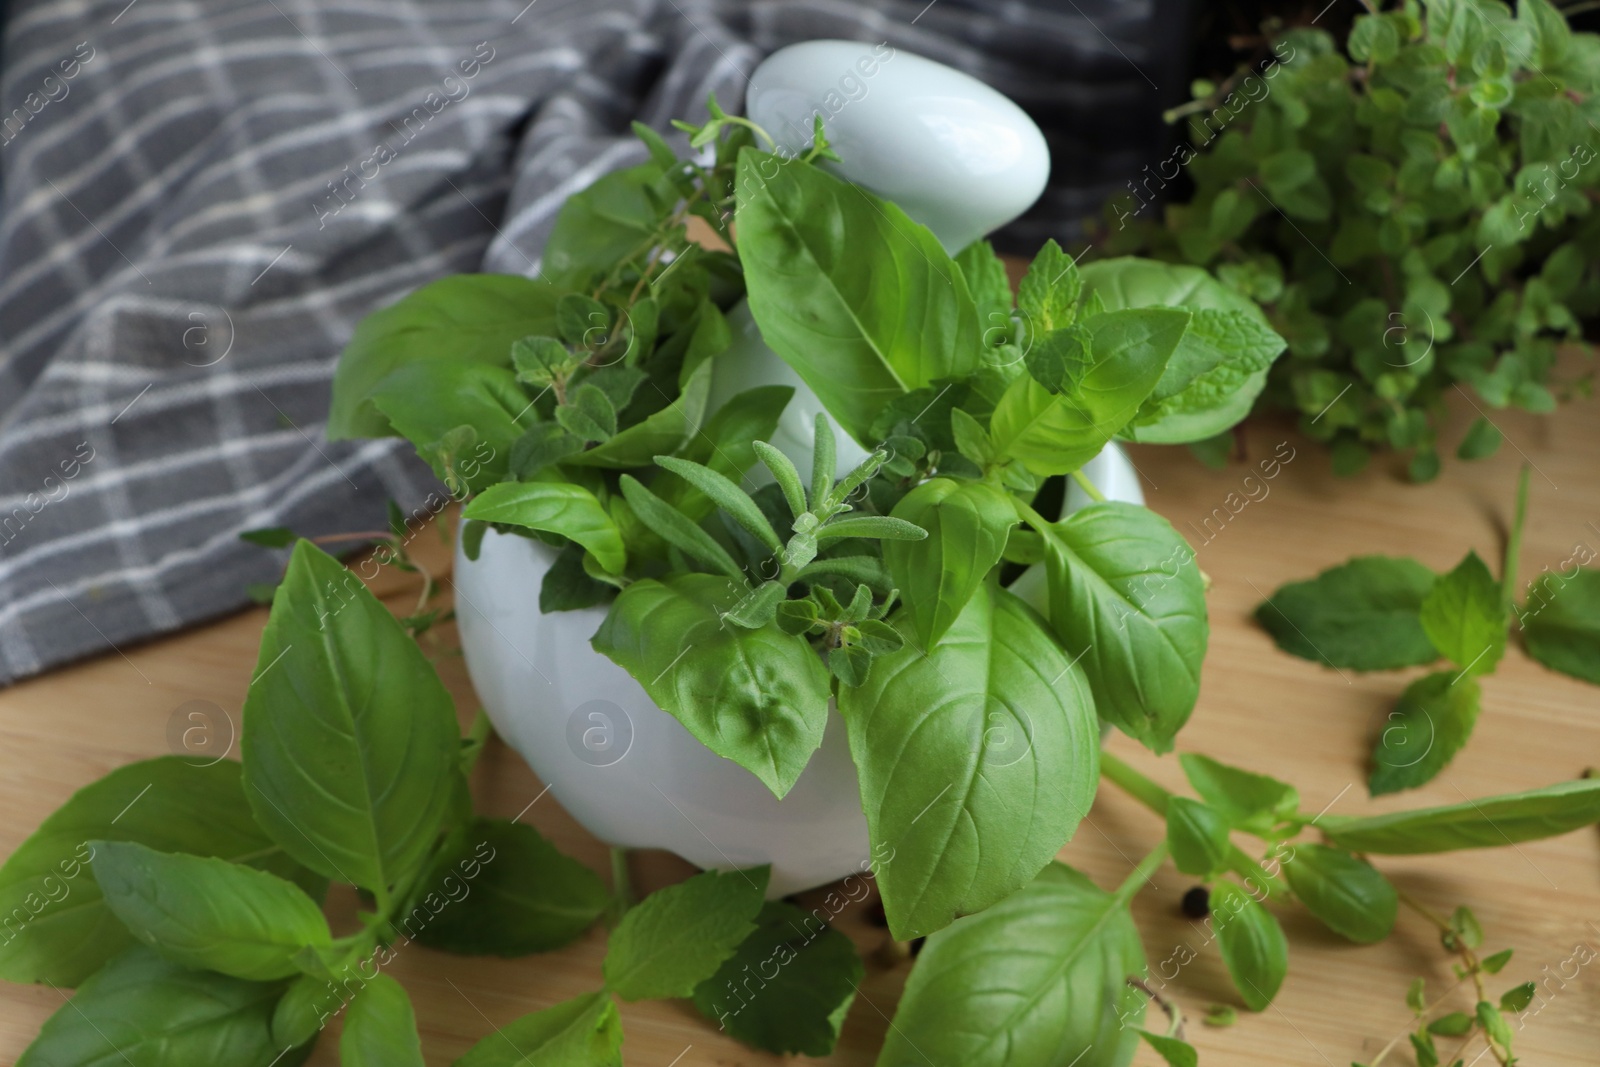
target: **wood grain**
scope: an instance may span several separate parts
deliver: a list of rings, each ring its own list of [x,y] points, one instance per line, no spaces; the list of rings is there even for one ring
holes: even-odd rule
[[[1436,781],[1412,794],[1369,801],[1364,788],[1364,757],[1394,698],[1416,672],[1344,675],[1282,654],[1250,620],[1250,611],[1271,589],[1359,553],[1411,554],[1437,569],[1452,566],[1469,547],[1498,560],[1518,467],[1526,459],[1536,465],[1522,574],[1558,565],[1579,542],[1600,550],[1600,496],[1595,485],[1600,429],[1593,405],[1578,405],[1543,420],[1496,414],[1509,439],[1493,459],[1472,465],[1452,461],[1432,486],[1403,485],[1387,459],[1353,480],[1333,477],[1322,451],[1269,422],[1251,424],[1243,435],[1246,460],[1217,473],[1202,469],[1181,449],[1134,449],[1150,504],[1190,538],[1211,581],[1212,644],[1198,707],[1181,747],[1291,778],[1309,806],[1344,813],[1375,811],[1524,789],[1575,776],[1600,760],[1600,691],[1541,668],[1515,646],[1485,686],[1485,709],[1470,745]],[[167,753],[169,720],[187,700],[211,701],[235,724],[267,612],[253,610],[183,635],[118,651],[0,692],[0,850],[7,854],[74,790],[125,762]],[[1600,964],[1573,970],[1574,946],[1600,944],[1600,835],[1590,828],[1555,840],[1480,852],[1379,862],[1400,885],[1443,911],[1468,903],[1484,922],[1488,949],[1517,948],[1502,984],[1539,980],[1542,994],[1515,1037],[1529,1067],[1600,1064]],[[1408,1024],[1404,987],[1417,974],[1442,990],[1450,965],[1426,923],[1403,911],[1395,936],[1376,947],[1343,943],[1298,910],[1281,911],[1291,942],[1291,974],[1274,1006],[1225,1030],[1188,1027],[1205,1064],[1331,1067],[1365,1059]],[[605,939],[599,930],[561,952],[517,960],[458,958],[411,945],[390,969],[413,995],[428,1064],[447,1064],[494,1027],[597,986]],[[1137,899],[1135,909],[1157,983],[1194,1018],[1212,1003],[1238,1003],[1204,927],[1181,918],[1176,903],[1190,882],[1168,866]],[[685,1002],[624,1005],[626,1063],[642,1067],[779,1064],[720,1035]],[[1061,856],[1107,887],[1117,883],[1163,832],[1157,819],[1105,784],[1096,808]],[[869,971],[831,1064],[871,1065],[909,968],[882,961],[883,932],[855,905],[840,923],[869,956]],[[480,808],[512,817],[540,795],[541,787],[515,753],[493,741],[473,777]],[[47,987],[0,986],[0,1062],[11,1063],[66,994]],[[607,852],[546,795],[523,816],[587,864],[605,872]],[[447,628],[435,655],[465,720],[476,705]],[[646,889],[683,877],[689,866],[669,855],[636,855],[635,880]],[[1175,759],[1154,757],[1118,737],[1113,749],[1168,787],[1182,786]],[[398,611],[414,602],[415,578],[385,571],[375,585]],[[424,557],[442,570],[449,555],[430,531],[416,538]],[[1254,466],[1282,445],[1294,455],[1270,481]],[[310,1063],[335,1064],[335,1022]],[[353,899],[334,897],[335,923],[353,923]]]

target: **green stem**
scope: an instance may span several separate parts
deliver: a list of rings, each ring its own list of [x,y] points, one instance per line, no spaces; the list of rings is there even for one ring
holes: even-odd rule
[[[1118,905],[1126,904],[1149,880],[1155,871],[1168,857],[1168,845],[1164,839],[1147,854],[1121,884],[1112,896]]]
[[[628,849],[620,847],[611,847],[610,858],[613,887],[613,923],[618,922],[634,902],[630,871],[628,865]]]
[[[1506,544],[1502,575],[1502,594],[1507,608],[1516,601],[1516,587],[1523,530],[1527,511],[1530,472],[1530,466],[1524,465],[1520,473],[1513,519]]]
[[[1106,497],[1081,470],[1075,470],[1070,474],[1074,480],[1095,503],[1102,503],[1106,501]]]
[[[474,767],[492,731],[492,725],[483,709],[479,708],[464,740],[462,763],[463,774],[470,774]]]

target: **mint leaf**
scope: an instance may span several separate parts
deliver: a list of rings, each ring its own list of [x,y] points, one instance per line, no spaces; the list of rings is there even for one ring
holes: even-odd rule
[[[750,770],[779,798],[788,792],[821,742],[827,717],[830,685],[826,669],[805,638],[784,633],[773,624],[752,630],[724,624],[722,614],[739,604],[744,590],[727,579],[701,574],[682,574],[662,580],[636,580],[620,593],[590,644],[636,678],[653,700],[714,752]]]
[[[743,941],[756,930],[755,921],[761,909],[769,874],[767,866],[740,871],[707,871],[655,892],[628,911],[611,936],[603,968],[608,989],[626,1000],[692,997],[700,984],[712,978]]]
[[[1476,680],[1464,674],[1441,672],[1425,676],[1407,687],[1387,721],[1373,754],[1374,767],[1368,786],[1374,796],[1416,787],[1434,778],[1468,741],[1480,711],[1481,691]]]
[[[756,927],[710,977],[698,986],[693,994],[697,1008],[723,1030],[745,1043],[767,1051],[821,1057],[831,1053],[865,970],[851,940],[807,911],[788,903],[775,901],[764,905],[756,919]],[[761,980],[752,987],[746,980],[753,973]]]
[[[1434,582],[1419,611],[1419,620],[1432,645],[1467,674],[1480,675],[1491,673],[1503,654],[1507,635],[1507,620],[1499,584],[1492,577],[1485,563],[1472,551],[1455,569]]]
[[[1039,250],[1019,284],[1017,296],[1017,306],[1028,325],[1031,337],[1037,338],[1072,325],[1076,320],[1082,284],[1076,265],[1054,239],[1049,239]]]
[[[889,926],[898,940],[923,935],[947,926],[958,915],[982,911],[1029,882],[1065,843],[1092,802],[1098,775],[1098,730],[1088,685],[1034,612],[1010,592],[987,585],[972,598],[940,643],[925,652],[916,646],[903,615],[893,620],[908,639],[900,651],[878,657],[865,684],[837,694],[860,779],[862,803],[874,848],[895,857],[876,871]]]
[[[1013,296],[1005,264],[996,254],[988,241],[980,240],[969,245],[958,253],[955,260],[963,275],[977,307],[979,329],[983,346],[990,349],[1010,337]]]
[[[109,908],[136,938],[176,963],[246,979],[269,980],[297,974],[296,956],[303,947],[326,947],[332,939],[319,905],[294,884],[272,874],[216,858],[159,852],[137,843],[94,841],[94,875]]]
[[[394,921],[402,935],[434,948],[466,954],[516,956],[556,949],[583,935],[612,900],[603,882],[591,869],[561,852],[530,825],[479,816],[460,830],[417,884],[411,900]],[[441,902],[449,900],[449,904],[436,912]]]
[[[1330,666],[1364,671],[1392,669],[1434,662],[1439,656],[1420,621],[1421,606],[1435,580],[1434,573],[1413,559],[1366,555],[1320,573],[1315,579],[1283,585],[1256,610],[1255,617],[1283,651]]]
[[[1592,683],[1600,684],[1600,570],[1580,569],[1569,577],[1564,573],[1544,575],[1538,580],[1518,615],[1528,653],[1547,667]]]
[[[453,1067],[520,1067],[533,1063],[555,1067],[621,1067],[622,1026],[617,1008],[605,991],[595,991],[521,1017],[485,1037],[454,1063]]]
[[[1068,866],[1052,861],[1028,885],[991,907],[966,916],[928,938],[913,967],[878,1061],[883,1064],[934,1063],[978,1067],[1063,1063],[1092,1049],[1082,1062],[1106,1065],[1129,1062],[1139,1039],[1136,1029],[1146,1010],[1144,994],[1126,983],[1128,976],[1145,974],[1146,964],[1139,934],[1125,903]]]
[[[510,482],[493,485],[468,502],[462,513],[464,518],[517,526],[560,535],[585,547],[607,573],[620,574],[626,567],[626,550],[620,533],[610,516],[593,493],[579,485],[565,482],[542,481],[538,482]]]
[[[1233,767],[1199,754],[1181,753],[1178,758],[1185,775],[1196,792],[1231,825],[1257,833],[1264,833],[1280,821],[1293,815],[1297,811],[1300,801],[1299,792],[1292,786],[1273,778]]]
[[[341,1067],[424,1067],[414,1012],[405,990],[395,979],[381,972],[364,983],[349,1005],[339,1045],[339,1060]]]
[[[1270,1004],[1284,980],[1287,968],[1287,944],[1280,925],[1267,909],[1232,881],[1219,881],[1212,889],[1210,900],[1215,933],[1225,965],[1246,1006],[1255,1011],[1262,1011]]]
[[[1168,799],[1166,812],[1167,838],[1173,863],[1181,872],[1205,878],[1214,874],[1226,866],[1229,849],[1229,826],[1219,814],[1200,802],[1181,796],[1173,796]]]
[[[1282,865],[1283,872],[1297,898],[1322,922],[1337,933],[1357,943],[1373,943],[1388,936],[1394,925],[1398,904],[1397,892],[1385,877],[1368,863],[1344,851],[1312,843],[1297,843],[1292,846],[1292,854]]]
[[[134,841],[161,851],[178,851],[246,863],[289,879],[318,899],[327,884],[281,851],[254,821],[242,787],[240,763],[225,760],[201,767],[175,755],[138,762],[117,769],[76,792],[15,850],[0,869],[0,915],[31,915],[28,921],[7,928],[8,937],[0,940],[0,977],[12,982],[47,982],[66,987],[77,986],[109,959],[135,942],[108,907],[90,868],[94,841]]]
[[[893,508],[892,516],[913,523],[927,531],[927,538],[916,541],[889,541],[884,544],[883,555],[922,648],[930,648],[939,641],[1001,558],[1009,532],[1017,523],[1017,513],[1008,494],[990,484],[934,478],[916,487]]]
[[[257,821],[284,850],[318,873],[374,891],[380,896],[423,864],[457,793],[460,734],[452,699],[421,649],[383,604],[345,566],[303,540],[296,546],[264,632],[255,677],[244,703],[242,749],[246,794]]]
[[[205,1064],[226,1062],[244,1067],[266,1067],[285,1050],[274,1043],[269,1026],[282,983],[255,982],[192,969],[166,960],[142,947],[130,948],[80,984],[70,1003],[61,1005],[42,1026],[37,1037],[16,1062],[16,1067],[61,1067],[68,1064]]]

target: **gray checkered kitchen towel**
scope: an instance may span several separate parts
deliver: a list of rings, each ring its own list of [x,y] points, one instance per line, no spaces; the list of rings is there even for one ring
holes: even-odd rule
[[[1058,164],[1051,193],[1018,233],[1028,243],[1067,228],[1147,159],[1148,142],[1126,132],[1148,121],[1163,65],[1155,0],[1026,3],[637,0],[11,0],[0,73],[0,683],[216,616],[244,604],[247,582],[272,580],[281,561],[236,539],[240,530],[283,524],[313,534],[381,525],[386,498],[417,509],[434,488],[431,476],[399,440],[328,444],[322,434],[333,362],[361,316],[435,277],[468,270],[536,273],[539,250],[563,198],[605,172],[644,158],[626,128],[635,117],[664,130],[672,117],[700,115],[708,92],[738,107],[747,74],[774,47],[818,36],[881,41],[967,69],[1023,103],[1052,134]]]

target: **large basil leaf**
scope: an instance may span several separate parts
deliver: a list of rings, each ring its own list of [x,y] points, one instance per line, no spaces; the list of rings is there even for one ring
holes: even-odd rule
[[[1399,854],[1424,854],[1474,848],[1489,848],[1556,836],[1600,821],[1600,778],[1565,782],[1529,792],[1469,800],[1461,804],[1364,817],[1326,815],[1317,824],[1331,843],[1357,853]]]
[[[623,1038],[620,1016],[614,1003],[604,991],[596,991],[521,1017],[484,1038],[454,1063],[453,1067],[523,1067],[530,1064],[557,1067],[622,1067],[620,1049]]]
[[[941,642],[925,653],[908,642],[900,651],[877,657],[864,685],[840,689],[839,706],[847,724],[871,839],[879,853],[893,852],[876,872],[890,927],[898,940],[924,935],[948,925],[957,915],[981,911],[1028,883],[1065,843],[1091,805],[1098,778],[1098,729],[1087,684],[1032,610],[1010,592],[988,586],[973,596]]]
[[[1089,681],[1098,715],[1157,752],[1167,752],[1195,706],[1209,631],[1202,579],[1192,550],[1167,520],[1141,506],[1110,501],[1082,508],[1065,521],[1044,529],[1051,625],[1071,656],[1080,662]]]
[[[1391,669],[1434,662],[1440,656],[1421,625],[1418,613],[1435,580],[1433,572],[1413,559],[1371,556],[1354,558],[1307,581],[1285,584],[1257,608],[1255,616],[1283,651],[1330,666],[1365,671]]]
[[[1470,552],[1457,567],[1434,582],[1419,610],[1419,620],[1432,645],[1469,675],[1485,675],[1492,672],[1504,652],[1507,639],[1507,611],[1502,599],[1500,584],[1493,579],[1487,566],[1475,552]]]
[[[742,871],[707,871],[657,891],[627,911],[611,936],[603,966],[607,988],[626,1000],[690,997],[701,983],[708,981],[756,928],[754,921],[762,907],[770,870],[766,866]]]
[[[630,672],[657,704],[678,719],[708,748],[750,770],[779,798],[788,792],[821,742],[827,716],[830,684],[827,669],[805,638],[786,634],[773,623],[755,630],[725,624],[721,615],[739,604],[741,589],[728,579],[699,573],[636,581],[620,593],[591,642],[594,648]]]
[[[672,202],[664,198],[653,203],[645,190],[662,182],[662,168],[652,162],[609,173],[565,201],[541,255],[541,275],[560,284],[587,291],[596,275],[631,256],[642,255],[650,250],[650,239],[662,214],[654,204]]]
[[[257,820],[284,850],[314,871],[382,894],[424,861],[456,792],[460,736],[452,699],[414,639],[350,571],[306,540],[297,543],[262,639],[256,675],[245,700],[242,745],[246,793]]]
[[[1247,1007],[1254,1011],[1264,1010],[1280,988],[1287,971],[1287,941],[1278,922],[1266,908],[1235,883],[1223,880],[1213,886],[1210,899],[1215,935],[1226,967]]]
[[[1572,577],[1561,574],[1546,575],[1537,583],[1520,615],[1525,632],[1524,640],[1529,654],[1547,667],[1596,684],[1600,684],[1600,570],[1578,570]]]
[[[576,484],[552,481],[504,482],[493,485],[468,502],[462,513],[464,518],[518,526],[560,535],[586,548],[607,573],[620,574],[626,566],[626,549],[620,532],[610,515],[592,492]]]
[[[821,1057],[832,1053],[845,1017],[866,970],[850,938],[821,922],[813,913],[779,900],[765,904],[756,919],[756,927],[710,977],[695,989],[695,1006],[722,1030],[749,1045],[769,1051]],[[760,979],[753,989],[747,982],[752,973]]]
[[[1107,310],[1153,306],[1185,308],[1193,313],[1189,326],[1155,387],[1122,435],[1135,442],[1179,443],[1203,440],[1226,430],[1245,417],[1265,385],[1269,367],[1287,344],[1271,327],[1258,305],[1221,284],[1202,268],[1120,256],[1087,264],[1080,272],[1085,292],[1099,298]]]
[[[394,370],[413,364],[435,361],[451,365],[477,364],[509,368],[511,343],[525,336],[555,334],[555,307],[561,291],[546,281],[513,275],[467,274],[446,277],[417,290],[394,305],[368,315],[357,326],[335,369],[327,433],[332,440],[393,434],[389,420],[372,405],[371,390]]]
[[[1296,897],[1321,921],[1336,932],[1357,943],[1372,943],[1383,939],[1391,932],[1397,915],[1398,897],[1395,889],[1384,876],[1369,864],[1345,851],[1311,843],[1297,843],[1292,846],[1292,856],[1281,867]]]
[[[297,974],[296,955],[302,948],[327,946],[332,938],[320,907],[297,886],[272,874],[216,858],[160,852],[134,842],[94,842],[94,874],[109,907],[135,937],[176,963],[247,979],[270,980]]]
[[[395,431],[407,438],[453,492],[480,491],[505,478],[514,444],[536,421],[532,404],[510,369],[471,363],[420,362],[405,365],[383,378],[370,391],[373,403],[390,420]],[[470,428],[468,443],[456,447],[450,442],[461,427]],[[463,454],[447,455],[454,448]]]
[[[1050,863],[1029,885],[988,909],[965,917],[928,938],[913,968],[879,1059],[877,1067],[912,1067],[931,1062],[969,1067],[1014,1067],[1053,1063],[1078,1067],[1121,1067],[1129,1062],[1138,1040],[1137,1026],[1145,1010],[1144,995],[1126,983],[1127,977],[1144,975],[1146,967],[1139,933],[1124,903],[1064,864]]]
[[[753,441],[768,440],[776,430],[783,411],[795,393],[792,386],[762,386],[739,393],[727,401],[690,440],[683,450],[683,458],[702,464],[738,483],[756,460]],[[694,485],[676,475],[663,471],[654,484],[657,495],[697,522],[716,510],[712,501]]]
[[[981,351],[976,309],[961,271],[927,228],[913,221],[897,206],[809,165],[786,165],[777,157],[746,148],[740,153],[736,181],[738,244],[753,315],[764,339],[819,396],[830,414],[861,444],[871,446],[870,428],[879,411],[897,396],[943,379],[964,377],[976,369]]]
[[[327,884],[279,849],[254,821],[242,787],[240,764],[228,760],[201,766],[174,755],[125,765],[75,793],[20,845],[0,869],[0,977],[12,982],[45,982],[72,988],[134,941],[110,910],[90,869],[93,841],[135,841],[156,849],[219,857],[248,864],[292,880],[319,899]]]
[[[1181,753],[1178,758],[1186,777],[1199,795],[1232,825],[1257,833],[1267,832],[1278,822],[1293,815],[1297,811],[1300,801],[1299,793],[1293,786],[1273,778],[1233,767],[1199,754]]]
[[[1017,512],[1006,492],[988,483],[936,478],[913,489],[894,508],[891,515],[922,527],[929,535],[920,541],[886,541],[883,546],[884,558],[924,650],[937,643],[1000,559],[1011,528],[1017,524]]]
[[[341,1067],[425,1067],[414,1012],[405,990],[394,978],[380,972],[374,978],[367,980],[351,1002],[346,1014],[339,1044],[339,1060]]]
[[[559,851],[535,829],[523,824],[479,817],[457,834],[458,847],[442,851],[430,871],[419,881],[411,902],[395,923],[406,937],[435,948],[461,953],[512,956],[552,950],[575,940],[594,923],[611,899],[603,882],[591,869]]]
[[[1429,674],[1409,685],[1388,717],[1373,754],[1373,770],[1368,784],[1371,794],[1380,795],[1416,787],[1434,778],[1468,741],[1480,711],[1481,689],[1475,678],[1447,671]]]
[[[1090,316],[1082,322],[1092,338],[1089,359],[1067,370],[1063,389],[1053,393],[1028,374],[1015,379],[1002,395],[990,420],[991,437],[1000,454],[1021,460],[1036,475],[1067,474],[1092,459],[1134,415],[1156,385],[1190,320],[1188,311],[1162,308],[1112,310]]]
[[[285,1049],[273,1042],[269,1023],[283,983],[259,983],[186,968],[139,946],[123,953],[81,984],[71,1002],[61,1006],[42,1026],[37,1037],[17,1061],[16,1067],[169,1067],[208,1064],[236,1067],[265,1067],[276,1062],[297,1063],[304,1058],[291,1055],[278,1062]]]

